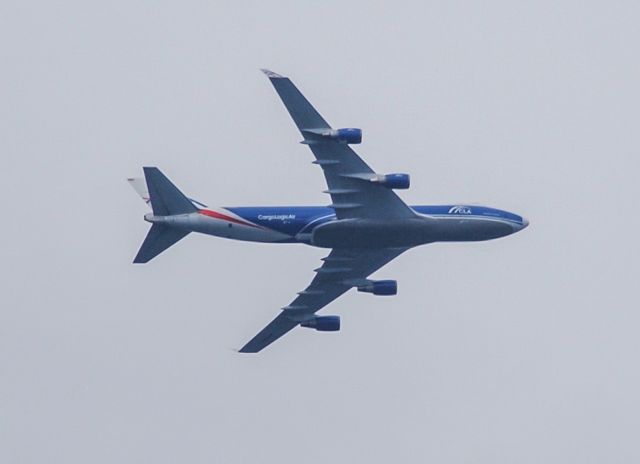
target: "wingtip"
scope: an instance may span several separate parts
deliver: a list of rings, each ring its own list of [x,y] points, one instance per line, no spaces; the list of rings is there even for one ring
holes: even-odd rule
[[[268,69],[262,68],[260,69],[267,77],[272,78],[285,78],[285,76],[283,76]]]

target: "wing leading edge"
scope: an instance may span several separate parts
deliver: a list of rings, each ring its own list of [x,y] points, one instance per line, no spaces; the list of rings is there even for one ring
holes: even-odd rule
[[[248,353],[254,353],[258,352],[284,335],[302,322],[311,318],[318,311],[364,280],[371,274],[404,252],[406,247],[374,250],[334,249],[327,257],[323,258],[324,263],[321,267],[315,270],[317,274],[308,287],[299,293],[297,297],[287,306],[283,308],[281,313],[242,348],[239,352]]]

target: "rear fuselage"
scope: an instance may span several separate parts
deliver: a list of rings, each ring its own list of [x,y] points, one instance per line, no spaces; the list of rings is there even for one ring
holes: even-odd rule
[[[416,213],[416,218],[399,221],[387,221],[371,219],[337,219],[333,209],[326,207],[260,207],[204,208],[195,213],[171,216],[158,216],[149,215],[145,217],[149,222],[157,222],[183,229],[226,238],[248,241],[272,243],[302,243],[325,248],[356,247],[371,248],[408,247],[435,242],[481,241],[507,236],[528,226],[527,220],[520,216],[506,211],[480,206],[452,205],[434,206],[411,206]]]

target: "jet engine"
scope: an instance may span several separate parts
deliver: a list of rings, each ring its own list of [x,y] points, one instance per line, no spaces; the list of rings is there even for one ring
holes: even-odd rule
[[[379,281],[369,281],[364,285],[358,286],[357,290],[361,292],[371,293],[374,295],[397,295],[397,281],[393,280],[381,280]]]
[[[303,327],[312,328],[318,331],[340,331],[340,316],[316,316],[299,324]]]
[[[324,135],[329,138],[343,143],[350,144],[360,144],[362,140],[362,130],[357,128],[343,128],[339,129],[327,131]]]
[[[371,182],[377,183],[389,189],[408,189],[410,185],[410,177],[408,174],[398,173],[391,173],[393,174],[378,175],[372,178]]]

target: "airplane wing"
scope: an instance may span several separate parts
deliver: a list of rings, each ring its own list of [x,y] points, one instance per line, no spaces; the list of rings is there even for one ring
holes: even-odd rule
[[[328,187],[327,193],[331,195],[332,201],[331,207],[335,209],[337,219],[358,218],[399,219],[415,217],[413,210],[407,205],[391,190],[375,182],[376,173],[346,144],[322,135],[332,130],[330,126],[288,78],[268,70],[261,70],[267,75],[304,138],[303,143],[308,145],[316,158],[314,162],[323,169]]]
[[[315,313],[353,287],[357,286],[371,274],[404,252],[407,248],[377,249],[375,250],[333,249],[329,255],[323,259],[324,263],[321,267],[315,270],[317,274],[308,287],[302,291],[298,295],[288,306],[284,307],[279,315],[242,348],[239,352],[248,353],[256,353],[284,335],[300,323],[312,318]]]

